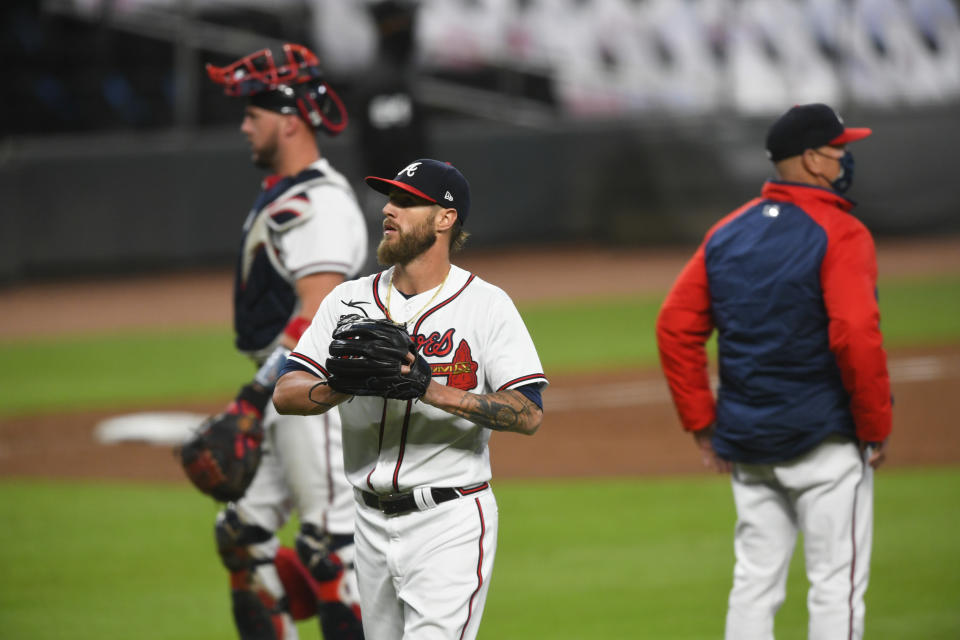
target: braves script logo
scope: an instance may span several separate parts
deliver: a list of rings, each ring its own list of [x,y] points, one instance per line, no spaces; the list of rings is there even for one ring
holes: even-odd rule
[[[427,336],[421,334],[417,334],[412,336],[416,349],[422,351],[423,356],[431,356],[442,357],[448,355],[452,350],[452,339],[455,330],[451,328],[446,331],[442,336],[438,332],[434,332]]]
[[[477,375],[478,363],[472,359],[472,354],[468,343],[461,339],[450,362],[430,363],[432,377],[447,377],[447,385],[467,391],[476,387],[478,383]],[[417,349],[422,351],[423,355],[441,357],[447,356],[453,349],[453,341],[454,329],[449,329],[441,335],[438,331],[427,336],[420,334],[412,336]]]

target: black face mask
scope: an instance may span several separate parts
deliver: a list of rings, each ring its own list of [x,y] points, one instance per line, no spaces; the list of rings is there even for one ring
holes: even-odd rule
[[[839,176],[831,182],[832,188],[839,193],[845,193],[851,186],[853,182],[854,172],[854,157],[850,151],[845,151],[839,161],[841,168],[841,172]]]

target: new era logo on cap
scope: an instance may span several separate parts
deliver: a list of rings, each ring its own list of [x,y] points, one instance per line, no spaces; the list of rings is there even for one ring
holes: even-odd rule
[[[469,185],[463,175],[451,164],[431,159],[419,159],[406,166],[392,179],[369,176],[365,178],[365,182],[376,191],[388,195],[395,189],[400,189],[434,203],[456,209],[461,223],[465,223],[470,207]]]
[[[826,104],[815,103],[794,106],[780,117],[770,128],[766,141],[766,148],[769,158],[775,162],[803,153],[807,149],[813,149],[828,145],[843,145],[869,136],[873,132],[868,128],[847,128],[837,113]]]

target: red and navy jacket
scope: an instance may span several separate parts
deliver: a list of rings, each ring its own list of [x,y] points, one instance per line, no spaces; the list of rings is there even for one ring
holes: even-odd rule
[[[865,226],[849,213],[855,204],[830,189],[772,180],[765,184],[761,195],[714,224],[663,302],[656,326],[661,362],[683,427],[691,432],[716,425],[712,444],[719,457],[737,462],[766,463],[789,460],[805,453],[834,433],[869,442],[883,442],[890,433],[892,421],[890,385],[880,329],[876,287],[877,271],[874,241]],[[717,328],[719,385],[716,401],[710,389],[705,343]]]

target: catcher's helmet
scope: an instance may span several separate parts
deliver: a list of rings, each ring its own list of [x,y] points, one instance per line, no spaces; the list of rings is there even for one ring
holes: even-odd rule
[[[254,106],[285,114],[298,115],[316,129],[322,129],[332,135],[340,133],[347,125],[347,112],[340,98],[324,80],[317,56],[307,48],[299,44],[286,43],[279,52],[266,48],[244,57],[224,67],[207,64],[206,69],[211,80],[224,86],[224,94],[234,97],[248,97]]]

